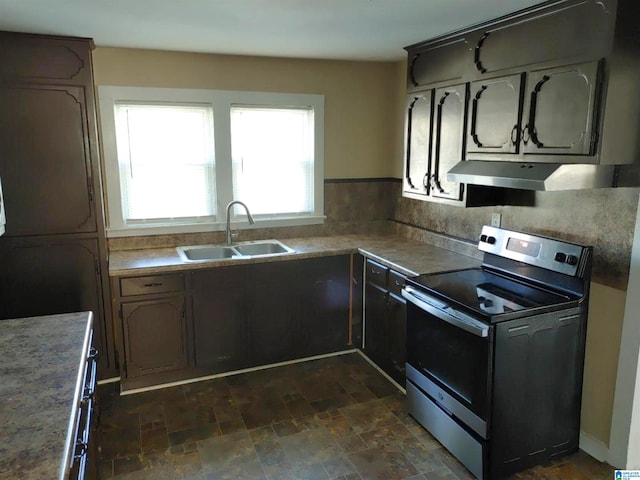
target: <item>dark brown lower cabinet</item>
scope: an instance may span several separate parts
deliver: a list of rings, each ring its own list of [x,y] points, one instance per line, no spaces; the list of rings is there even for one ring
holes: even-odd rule
[[[297,261],[297,280],[294,286],[297,296],[297,308],[296,317],[302,336],[299,349],[303,356],[317,355],[342,350],[348,348],[349,332],[349,318],[350,256],[334,256]]]
[[[295,306],[296,300],[295,289],[296,281],[295,277],[297,262],[289,262],[285,261],[251,265],[247,270],[247,279],[250,286],[248,318],[249,330],[249,356],[251,366],[255,366],[289,360],[302,356],[302,346],[299,341],[300,334],[299,325],[295,316]]]
[[[122,305],[122,310],[126,356],[126,377],[132,377],[174,371],[184,369],[188,363],[187,334],[187,326],[185,300],[183,296],[176,296],[152,300],[127,303]]]
[[[116,300],[117,304],[114,313],[118,324],[117,335],[119,349],[121,385],[124,391],[188,378],[191,373],[192,330],[190,323],[190,311],[185,282],[185,275],[181,273],[169,273],[161,275],[116,278],[112,279],[112,291],[118,293]]]
[[[386,326],[387,312],[387,291],[375,285],[367,283],[365,289],[365,320],[364,343],[364,351],[370,359],[383,369],[387,366]]]
[[[401,385],[405,385],[406,357],[406,302],[401,298],[396,297],[393,293],[389,293],[388,305],[387,309],[388,315],[387,337],[388,343],[388,356],[390,375],[395,381]]]
[[[195,364],[198,374],[205,375],[343,350],[348,348],[349,314],[349,256],[332,256],[305,260],[281,261],[199,270],[191,273],[195,342]]]
[[[191,275],[192,300],[193,304],[195,365],[198,372],[204,375],[239,369],[247,366],[247,295],[248,291],[244,269],[236,267],[224,267],[215,269],[195,271]]]
[[[171,273],[148,276],[113,278],[112,289],[119,292],[116,298],[121,336],[121,383],[124,390],[215,374],[349,349],[350,255],[299,260],[286,260],[194,270],[187,273]]]
[[[351,325],[350,323],[351,332],[350,336],[351,340],[350,346],[359,347],[362,345],[364,301],[364,288],[363,284],[364,266],[363,256],[359,254],[353,254],[351,257],[351,286],[350,311]]]
[[[366,260],[365,265],[366,284],[365,282],[364,346],[363,350],[368,357],[400,385],[405,386],[406,340],[406,303],[400,294],[406,277],[371,260]]]
[[[5,319],[85,311],[92,311],[94,315],[94,345],[100,352],[99,371],[114,363],[113,354],[107,346],[105,339],[111,330],[111,324],[105,321],[103,304],[100,256],[98,241],[93,239],[87,239],[51,237],[32,238],[0,238],[0,319]]]

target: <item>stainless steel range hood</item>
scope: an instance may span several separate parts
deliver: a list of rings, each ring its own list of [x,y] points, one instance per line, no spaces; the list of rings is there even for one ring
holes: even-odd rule
[[[459,162],[447,174],[447,180],[462,183],[528,190],[547,191],[572,190],[610,187],[615,186],[616,167],[611,165],[528,163],[497,161],[485,161],[472,160]]]

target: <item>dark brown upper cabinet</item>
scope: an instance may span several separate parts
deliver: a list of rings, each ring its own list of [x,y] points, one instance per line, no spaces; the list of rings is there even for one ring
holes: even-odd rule
[[[406,121],[407,125],[405,173],[403,181],[403,190],[414,195],[428,195],[431,175],[430,168],[431,145],[433,110],[433,89],[424,91],[409,95],[407,105]]]
[[[640,44],[637,39],[637,24],[630,20],[640,15],[640,4],[634,0],[550,0],[520,11],[406,47],[408,56],[407,79],[408,92],[403,195],[411,198],[470,206],[527,202],[514,191],[468,185],[446,185],[446,172],[458,162],[466,160],[605,165],[634,164],[640,150],[640,105],[637,88],[640,78]],[[456,105],[451,92],[444,99],[438,92],[453,85],[468,89],[465,105]],[[455,147],[451,140],[462,125],[461,143]],[[429,161],[425,160],[424,143],[431,145]],[[612,182],[622,186],[633,186],[614,179],[612,174]],[[465,111],[462,123],[458,114]]]
[[[79,86],[58,86],[35,84],[27,85],[7,85],[0,89],[0,153],[0,173],[2,177],[7,216],[6,235],[15,236],[96,232],[97,226],[88,138],[84,135],[87,130],[87,108],[84,88]]]
[[[610,14],[612,2],[597,0],[582,0],[571,2],[553,2],[556,4],[536,7],[530,13],[520,14],[501,22],[478,30],[474,47],[474,64],[478,72],[489,74],[509,69],[522,68],[536,64],[560,65],[574,63],[576,59],[591,59],[605,56],[611,39]]]
[[[595,122],[599,92],[598,61],[584,64],[530,72],[527,79],[527,103],[523,121],[522,140],[524,153],[584,155],[592,155],[595,151]]]
[[[527,161],[534,154],[537,162],[558,162],[556,155],[564,155],[562,162],[590,162],[580,156],[592,156],[596,150],[596,125],[600,87],[598,61],[583,64],[547,69],[535,70],[522,74],[476,81],[470,84],[470,98],[466,155],[466,159],[493,159]]]
[[[434,105],[434,135],[432,161],[431,188],[431,195],[435,197],[457,201],[462,201],[463,184],[447,181],[446,172],[463,159],[464,131],[466,108],[466,85],[457,85],[436,89]]]
[[[467,143],[467,152],[483,152],[518,153],[519,149],[521,109],[522,103],[522,75],[513,75],[505,77],[496,78],[472,82],[470,86],[469,123]]]
[[[416,50],[410,55],[408,67],[408,88],[411,89],[417,87],[443,82],[454,83],[464,77],[466,66],[466,54],[470,49],[468,41],[464,38],[458,38],[448,42],[440,43]]]
[[[463,186],[457,183],[449,182],[446,177],[446,172],[463,158],[464,132],[466,105],[466,85],[455,85],[409,94],[406,116],[407,130],[405,168],[405,175],[403,183],[403,190],[407,195],[416,199],[420,196],[444,199],[456,202],[462,201],[463,195]]]
[[[459,84],[409,93],[407,100],[404,177],[403,182],[403,196],[416,199],[432,201],[460,206],[470,206],[493,205],[503,203],[504,193],[503,189],[468,186],[447,180],[447,173],[455,164],[464,159],[465,129],[467,110],[467,84]]]

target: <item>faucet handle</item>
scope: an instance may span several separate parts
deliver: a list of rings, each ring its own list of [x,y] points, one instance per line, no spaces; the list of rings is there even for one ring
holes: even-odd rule
[[[239,232],[232,232],[230,235],[232,240],[233,242],[233,240],[237,240],[239,237]]]

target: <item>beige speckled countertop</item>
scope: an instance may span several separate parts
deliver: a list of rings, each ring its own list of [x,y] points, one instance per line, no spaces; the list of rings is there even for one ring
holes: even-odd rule
[[[419,274],[475,267],[482,263],[479,259],[464,255],[445,249],[397,235],[343,235],[339,236],[281,239],[283,243],[294,249],[296,253],[269,257],[207,261],[185,262],[178,254],[175,248],[162,248],[120,251],[111,252],[109,260],[109,275],[114,276],[122,276],[141,275],[242,264],[290,260],[359,252],[401,273],[411,276]]]
[[[0,478],[25,480],[36,479],[62,479],[68,476],[65,458],[70,458],[74,427],[80,394],[93,315],[89,312],[83,312],[0,321]]]

